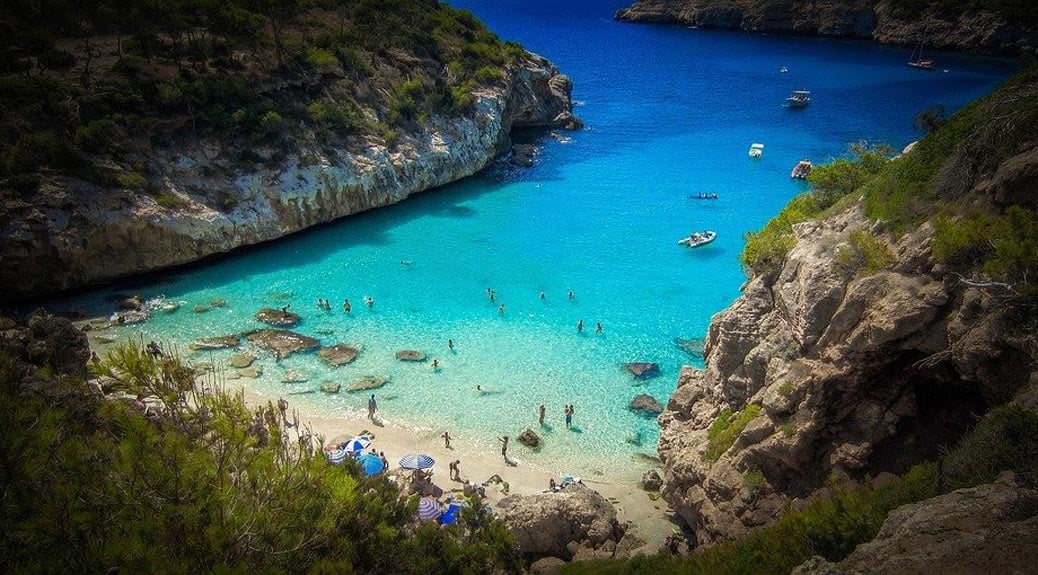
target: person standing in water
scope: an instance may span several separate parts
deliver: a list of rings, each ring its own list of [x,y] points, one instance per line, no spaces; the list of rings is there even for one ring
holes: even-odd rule
[[[571,404],[564,407],[565,420],[565,424],[567,429],[571,429],[572,421],[572,417],[573,413]]]
[[[582,319],[578,319],[577,326],[577,330],[578,332],[582,332],[584,324]]]
[[[370,398],[368,402],[368,418],[373,420],[377,409],[377,403],[375,398],[375,394],[371,394]]]
[[[348,299],[344,299],[343,304],[343,311],[348,314],[351,312],[352,307]]]
[[[498,309],[499,314],[502,315],[503,315],[505,311],[505,307],[504,304],[501,304]]]
[[[596,334],[600,334],[603,332],[603,328],[601,323],[600,322],[596,322]]]
[[[544,403],[541,403],[538,409],[538,421],[540,426],[543,427],[545,418],[546,410]]]
[[[452,339],[448,339],[448,347],[451,352],[455,351],[454,350],[454,345]]]
[[[546,299],[545,292],[543,291],[541,291],[539,296],[541,300],[545,300]]]
[[[503,457],[506,461],[508,460],[507,455],[507,451],[509,440],[509,436],[505,435],[505,436],[499,438],[499,440],[502,444],[501,453]]]
[[[437,359],[433,359],[431,366],[434,371],[438,370],[439,368],[439,364]]]
[[[364,300],[367,306],[367,307],[372,308],[374,303],[374,302],[373,298],[369,296],[365,296]]]
[[[568,293],[568,298],[569,300],[573,300],[575,298],[574,293],[571,289]]]

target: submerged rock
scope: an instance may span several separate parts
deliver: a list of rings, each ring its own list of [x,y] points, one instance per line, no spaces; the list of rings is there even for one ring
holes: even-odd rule
[[[355,381],[348,387],[347,391],[353,392],[379,388],[389,382],[389,378],[381,376],[368,376]]]
[[[357,358],[359,351],[357,348],[344,344],[337,344],[332,346],[321,348],[316,354],[330,365],[336,367],[353,362]]]
[[[325,382],[320,386],[320,390],[325,393],[332,394],[338,394],[341,388],[341,383],[335,382]]]
[[[516,439],[520,443],[534,449],[539,448],[542,444],[542,440],[539,434],[528,428],[518,435]]]
[[[700,338],[692,338],[688,339],[680,338],[675,338],[674,342],[677,347],[692,357],[698,359],[702,359],[704,356],[704,352],[705,340]]]
[[[273,353],[277,359],[283,359],[297,352],[318,348],[319,343],[317,339],[286,330],[268,329],[261,329],[244,334],[247,340]]]
[[[303,374],[295,370],[291,370],[284,373],[282,380],[281,379],[282,383],[301,383],[307,381],[307,377]]]
[[[291,327],[295,325],[299,322],[300,318],[297,314],[291,312],[269,308],[263,308],[253,316],[259,321],[278,327]]]
[[[656,415],[662,412],[662,407],[652,396],[645,394],[638,394],[631,402],[629,407],[631,410],[640,412],[651,415]]]
[[[528,144],[513,144],[510,160],[512,164],[522,167],[532,167],[538,154],[538,150],[535,146]]]
[[[238,372],[241,376],[246,378],[255,379],[261,376],[263,372],[262,366],[252,366],[239,370]]]
[[[402,361],[419,362],[424,361],[428,357],[423,352],[412,350],[404,350],[396,352],[396,358]]]
[[[657,363],[643,362],[632,362],[630,363],[624,363],[623,367],[636,378],[650,378],[660,375],[659,365]]]
[[[231,367],[241,369],[248,368],[256,358],[249,354],[237,354],[232,356],[228,362]]]
[[[200,304],[194,306],[193,312],[199,314],[208,312],[212,310],[212,306]]]
[[[223,336],[196,339],[189,347],[193,350],[211,350],[237,347],[240,342],[239,336],[235,335]]]

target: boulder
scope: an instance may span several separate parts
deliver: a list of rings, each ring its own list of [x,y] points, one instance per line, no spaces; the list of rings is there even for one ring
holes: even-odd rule
[[[834,564],[817,557],[798,567],[792,572],[801,575],[936,573],[1034,573],[1034,558],[1038,556],[1038,491],[1018,487],[1010,482],[999,482],[956,491],[927,500],[897,508],[887,517],[874,540],[860,545],[844,561]]]
[[[239,369],[248,368],[256,358],[250,354],[235,354],[229,359],[228,363],[231,367]]]
[[[640,480],[640,486],[647,491],[658,491],[663,484],[663,480],[659,473],[656,469],[650,469],[643,474]]]
[[[632,362],[630,363],[624,363],[623,367],[636,378],[650,378],[660,375],[659,365],[657,363],[643,362]]]
[[[189,347],[193,350],[211,350],[238,347],[240,340],[237,335],[229,335],[223,336],[196,339]]]
[[[530,167],[534,165],[535,158],[538,154],[538,150],[535,146],[527,144],[515,144],[512,148],[512,153],[510,159],[512,164],[522,167]]]
[[[345,365],[351,363],[357,358],[359,351],[357,348],[344,344],[336,344],[336,345],[321,348],[317,353],[325,362],[334,367]]]
[[[381,376],[368,376],[352,382],[346,391],[352,392],[361,391],[379,388],[389,382],[389,378]]]
[[[137,294],[123,299],[119,301],[119,309],[137,311],[141,309],[143,302],[141,295]]]
[[[557,557],[548,556],[534,561],[530,566],[530,575],[557,575],[565,566],[567,562]]]
[[[634,411],[652,415],[657,415],[663,411],[662,407],[652,396],[645,394],[638,394],[631,402],[629,408]]]
[[[283,359],[295,353],[316,348],[320,344],[317,339],[286,330],[268,329],[261,329],[244,334],[247,340],[261,348],[272,352],[278,360]]]
[[[523,554],[540,556],[548,555],[570,559],[581,545],[600,550],[609,541],[614,545],[623,535],[623,528],[616,522],[616,511],[606,498],[582,484],[572,484],[559,492],[534,494],[526,496],[510,495],[497,503],[496,516],[505,522],[515,537],[520,550]],[[568,546],[572,543],[577,545],[572,551]]]
[[[239,370],[238,373],[243,377],[254,379],[259,378],[263,373],[262,366],[252,366]]]
[[[539,434],[528,428],[517,436],[516,440],[520,443],[528,447],[536,449],[542,445],[542,440]]]
[[[64,318],[54,316],[40,310],[34,313],[28,322],[29,340],[26,350],[28,359],[38,366],[46,366],[56,374],[67,374],[79,376],[85,379],[87,363],[90,357],[90,351],[87,335],[76,327],[72,322]]]
[[[417,362],[425,361],[427,357],[425,353],[413,350],[400,350],[395,355],[397,359],[402,361]]]
[[[332,394],[338,394],[341,388],[341,383],[335,382],[325,382],[320,386],[320,390],[325,393]]]
[[[291,312],[269,308],[263,308],[253,316],[259,321],[263,322],[276,327],[291,327],[295,325],[299,322],[300,318],[297,314]]]
[[[282,378],[282,383],[301,383],[307,381],[307,377],[300,372],[293,370],[285,372]]]

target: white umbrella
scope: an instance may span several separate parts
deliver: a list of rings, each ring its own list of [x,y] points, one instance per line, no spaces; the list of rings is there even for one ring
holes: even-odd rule
[[[371,440],[368,436],[360,436],[354,437],[340,444],[340,448],[351,455],[355,455],[368,447],[371,443]]]
[[[400,467],[413,470],[426,469],[432,467],[435,463],[433,458],[425,454],[416,453],[412,453],[404,456],[399,463]]]
[[[419,500],[419,503],[417,513],[419,519],[423,521],[430,521],[438,519],[442,514],[442,510],[438,501],[431,497],[424,497]]]

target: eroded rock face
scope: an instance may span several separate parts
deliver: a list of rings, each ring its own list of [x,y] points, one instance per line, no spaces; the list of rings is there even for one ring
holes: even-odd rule
[[[820,488],[831,473],[857,475],[904,471],[910,464],[936,456],[936,445],[953,442],[966,428],[961,422],[1011,398],[1026,385],[1031,372],[1026,335],[1013,330],[994,295],[968,286],[933,264],[929,249],[932,228],[926,224],[887,247],[897,260],[889,268],[867,276],[846,268],[837,255],[850,247],[850,233],[874,228],[856,206],[822,221],[795,225],[797,242],[778,278],[755,277],[744,287],[743,294],[727,309],[712,319],[705,347],[706,370],[683,368],[677,387],[660,417],[661,433],[659,452],[664,464],[662,495],[693,529],[700,545],[743,536],[754,528],[772,522],[784,512],[786,499],[807,497]],[[724,410],[749,417],[730,446],[710,441],[706,433]]]
[[[288,330],[264,329],[251,332],[245,334],[246,339],[261,348],[272,352],[278,360],[283,359],[297,352],[313,349],[319,346],[319,341],[311,337],[302,335]]]
[[[891,512],[873,541],[859,545],[846,559],[835,564],[816,557],[792,572],[799,575],[890,574],[967,573],[1025,573],[1034,571],[1034,558],[1038,556],[1038,492],[1018,487],[1009,482],[1000,482],[957,491],[915,504],[905,505]]]
[[[354,139],[347,149],[328,150],[316,141],[301,140],[283,161],[241,168],[233,161],[238,152],[213,139],[184,144],[174,150],[159,150],[144,158],[156,192],[178,199],[179,208],[163,208],[151,196],[122,189],[103,188],[71,178],[44,177],[38,193],[29,201],[8,207],[9,224],[0,234],[0,250],[5,264],[0,270],[1,300],[40,295],[100,281],[191,262],[238,247],[272,240],[314,225],[401,201],[410,195],[472,175],[507,150],[512,127],[576,127],[580,122],[572,117],[571,82],[545,59],[530,53],[525,60],[513,67],[503,83],[476,91],[473,112],[462,118],[432,117],[414,132],[401,132],[393,146],[375,136]]]
[[[557,493],[548,493],[525,496],[513,495],[502,499],[496,506],[497,517],[505,522],[515,537],[521,552],[530,555],[547,555],[569,559],[582,547],[593,552],[601,549],[601,557],[611,557],[615,551],[617,542],[623,537],[624,529],[617,523],[615,509],[602,495],[582,485],[574,484]]]
[[[923,40],[935,48],[987,53],[1010,53],[1033,52],[1038,48],[1038,30],[1028,28],[1006,18],[983,10],[966,13],[958,19],[950,20],[928,11],[904,21],[891,8],[891,0],[824,0],[811,2],[800,0],[780,0],[769,2],[750,0],[639,0],[629,7],[619,10],[614,17],[619,20],[633,22],[669,23],[708,28],[738,29],[743,31],[869,38],[885,44],[914,45]]]

